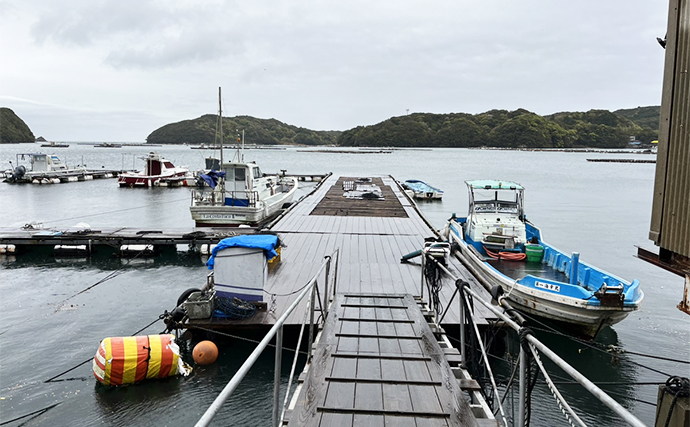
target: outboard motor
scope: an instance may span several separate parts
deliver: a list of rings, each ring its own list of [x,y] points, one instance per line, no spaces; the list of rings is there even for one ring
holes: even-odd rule
[[[26,167],[22,165],[18,165],[14,170],[10,176],[8,177],[8,181],[13,182],[15,182],[21,179],[22,179],[26,172]]]

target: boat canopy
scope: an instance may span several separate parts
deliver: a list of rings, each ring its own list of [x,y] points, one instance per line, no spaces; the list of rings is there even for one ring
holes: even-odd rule
[[[524,190],[524,187],[517,183],[511,181],[489,180],[474,180],[470,181],[465,181],[468,187],[472,189],[502,190]]]

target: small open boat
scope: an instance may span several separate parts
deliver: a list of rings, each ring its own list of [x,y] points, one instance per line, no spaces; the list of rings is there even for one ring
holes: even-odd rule
[[[441,199],[443,196],[443,191],[437,188],[431,186],[422,181],[418,180],[407,180],[403,182],[403,187],[411,192],[412,197],[419,199]]]
[[[145,188],[157,186],[187,186],[189,182],[193,182],[193,176],[187,167],[176,167],[173,163],[166,159],[156,152],[150,152],[143,160],[146,162],[144,172],[132,172],[122,173],[118,178],[118,183],[120,187],[145,187]]]
[[[450,242],[458,244],[461,255],[469,266],[490,285],[500,285],[507,297],[519,310],[558,322],[577,335],[591,338],[595,336],[602,327],[620,322],[631,312],[638,309],[643,297],[638,280],[630,282],[579,260],[579,254],[575,252],[569,255],[543,241],[541,230],[527,220],[524,211],[524,188],[519,184],[507,181],[478,180],[466,182],[469,190],[469,212],[466,218],[451,217],[445,231]]]

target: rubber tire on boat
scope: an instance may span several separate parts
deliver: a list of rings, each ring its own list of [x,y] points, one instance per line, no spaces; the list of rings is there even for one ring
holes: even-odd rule
[[[285,203],[282,205],[282,209],[286,209],[290,207],[293,204],[291,203]]]
[[[200,292],[201,290],[197,288],[190,288],[186,290],[180,295],[180,296],[177,301],[177,306],[175,307],[179,307],[182,303],[184,303],[189,296],[194,292]]]
[[[175,322],[179,322],[183,319],[186,314],[186,313],[185,309],[179,306],[172,310],[170,314]]]

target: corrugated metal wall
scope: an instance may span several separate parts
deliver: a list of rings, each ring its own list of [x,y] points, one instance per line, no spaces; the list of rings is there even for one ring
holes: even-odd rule
[[[650,238],[664,250],[690,257],[690,134],[689,130],[690,124],[690,15],[689,0],[670,0],[664,76],[659,135],[659,139]]]

